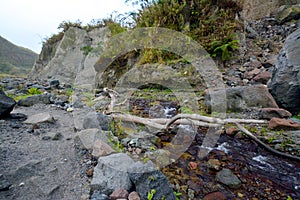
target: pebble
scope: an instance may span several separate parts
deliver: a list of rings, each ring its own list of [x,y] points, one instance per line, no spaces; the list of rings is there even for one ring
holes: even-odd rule
[[[189,162],[189,165],[190,169],[194,170],[197,169],[197,163],[195,162]]]

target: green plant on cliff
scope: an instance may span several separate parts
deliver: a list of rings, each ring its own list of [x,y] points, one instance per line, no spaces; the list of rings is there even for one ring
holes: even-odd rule
[[[90,52],[92,52],[94,48],[90,46],[83,46],[85,47],[81,47],[80,50],[84,52],[82,53],[87,56]]]
[[[212,54],[214,53],[212,47],[213,42],[220,41],[224,44],[224,41],[232,35],[235,31],[241,27],[241,22],[237,21],[236,17],[242,9],[242,5],[241,1],[229,0],[157,0],[153,1],[149,0],[126,0],[129,2],[140,4],[142,9],[134,15],[133,20],[135,21],[136,27],[160,27],[167,28],[184,33],[198,42],[207,50]],[[150,50],[146,50],[144,53],[147,59],[144,60],[148,61],[152,59],[155,61],[165,61],[166,54],[170,52],[165,52]],[[224,59],[229,57],[231,47],[236,47],[236,45],[233,41],[228,47],[223,46],[224,52]]]
[[[236,34],[234,34],[227,37],[222,40],[213,41],[211,44],[212,54],[213,57],[221,57],[224,67],[226,61],[231,59],[232,57],[232,52],[237,49],[239,48],[239,40],[235,39],[236,38]]]

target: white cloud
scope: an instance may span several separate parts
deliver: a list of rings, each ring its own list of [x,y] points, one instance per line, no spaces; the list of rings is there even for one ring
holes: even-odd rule
[[[89,22],[93,19],[101,19],[109,16],[114,11],[118,11],[118,13],[123,13],[134,9],[129,5],[125,4],[125,0],[53,0],[49,1],[41,0],[7,0],[1,2],[0,13],[0,35],[5,38],[18,45],[29,48],[39,53],[41,48],[42,39],[50,36],[53,34],[59,32],[57,28],[62,21],[71,21],[73,22],[79,19],[81,21],[85,24]]]

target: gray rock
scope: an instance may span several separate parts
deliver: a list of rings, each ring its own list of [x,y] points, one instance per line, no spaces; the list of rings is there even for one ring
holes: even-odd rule
[[[109,129],[109,125],[111,124],[112,120],[108,115],[103,114],[99,113],[92,112],[88,114],[87,115],[83,121],[83,128],[86,129],[96,128],[100,128],[105,131],[108,131]]]
[[[156,169],[154,165],[150,162],[145,163],[147,164],[140,163],[142,162],[138,162],[134,164],[131,171],[130,169],[130,175],[129,173],[130,179],[136,188],[136,192],[140,195],[141,199],[147,199],[148,194],[151,190],[155,190],[155,195],[154,193],[153,199],[158,199],[175,200],[176,198],[173,192],[173,189],[171,185],[167,179],[162,172]]]
[[[6,95],[2,90],[1,88],[0,90],[0,118],[6,116],[10,114],[10,113],[13,109],[16,103],[15,100],[7,96]]]
[[[4,177],[1,173],[0,175],[0,191],[4,191],[9,190],[9,188],[12,184],[5,178],[7,177]]]
[[[47,94],[46,95],[42,94],[40,95],[35,95],[27,97],[28,98],[21,99],[18,101],[18,105],[21,106],[32,106],[36,104],[49,104],[51,103],[50,98],[51,96]]]
[[[106,156],[116,152],[111,146],[101,140],[96,140],[94,143],[93,148],[92,155],[97,158],[98,158],[102,156]]]
[[[108,135],[111,133],[104,131],[103,131],[100,129],[85,129],[87,130],[83,130],[79,132],[78,132],[75,138],[75,141],[77,141],[81,143],[84,149],[91,150],[93,149],[94,143],[96,140],[100,140],[104,142],[108,143]]]
[[[237,189],[241,186],[241,182],[238,178],[231,170],[225,168],[223,169],[217,173],[216,178],[216,180],[229,187],[233,189]]]
[[[29,116],[27,120],[22,123],[30,124],[47,123],[54,123],[55,121],[54,117],[49,113],[45,112],[47,113],[40,113],[35,115]]]
[[[231,88],[226,89],[227,110],[234,112],[242,111],[248,108],[254,107],[271,108],[278,108],[277,104],[272,96],[268,91],[267,87],[263,85],[256,85],[252,86],[246,86]],[[225,105],[223,101],[225,97],[221,96],[225,92],[218,90],[209,90],[205,97],[205,103],[209,110],[211,110],[213,105],[214,110],[224,110],[223,106]],[[213,101],[212,103],[211,98],[213,94]]]
[[[109,197],[107,195],[103,194],[102,193],[98,191],[94,191],[94,192],[91,197],[91,200],[109,200]]]
[[[293,114],[297,114],[300,110],[300,56],[299,58],[300,52],[300,29],[299,29],[289,35],[284,44],[282,48],[278,57],[277,62],[274,68],[272,76],[271,81],[268,86],[271,93],[280,107],[285,109],[289,111]]]
[[[91,187],[92,191],[97,190],[104,194],[109,195],[115,190],[121,188],[126,189],[124,190],[130,191],[132,188],[132,183],[130,180],[129,176],[128,171],[130,168],[130,166],[134,164],[134,161],[126,154],[121,153],[117,154],[113,154],[108,156],[98,158],[98,163],[94,170],[93,178],[91,182]]]

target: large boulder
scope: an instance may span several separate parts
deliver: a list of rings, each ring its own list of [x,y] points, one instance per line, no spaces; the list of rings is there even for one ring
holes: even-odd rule
[[[38,94],[40,95],[35,95],[27,97],[23,99],[21,99],[18,101],[18,105],[20,106],[24,106],[27,107],[32,106],[36,104],[49,104],[52,102],[50,101],[51,95],[47,94]]]
[[[0,88],[0,118],[7,116],[13,109],[16,103],[15,100],[7,96],[6,95]]]
[[[226,111],[221,107],[226,106],[223,101],[227,101],[227,111],[237,112],[245,110],[248,108],[256,107],[257,108],[278,108],[277,104],[272,96],[268,91],[267,87],[263,85],[255,85],[253,86],[244,86],[231,88],[227,88],[225,92],[226,92],[226,97],[223,97],[224,91],[220,90],[208,90],[205,95],[205,103],[209,111],[217,111],[222,110]]]
[[[297,114],[300,110],[300,56],[299,58],[300,52],[300,28],[288,36],[283,46],[278,57],[277,62],[274,68],[271,81],[268,85],[271,93],[275,99],[279,106],[289,111],[293,114]]]
[[[152,162],[143,163],[141,162],[136,162],[132,167],[130,172],[129,175],[130,179],[134,185],[137,193],[140,195],[141,199],[146,199],[148,198],[148,194],[152,191],[153,195],[153,199],[175,200],[176,198],[173,192],[173,189],[171,185],[166,177],[161,171],[157,170]]]
[[[117,189],[122,188],[128,191],[132,190],[132,183],[130,180],[128,172],[130,168],[130,166],[134,164],[134,162],[128,155],[123,153],[114,154],[107,156],[101,157],[98,159],[98,163],[94,170],[94,174],[91,183],[91,188],[93,191],[98,190],[103,194],[110,195],[113,191]]]

